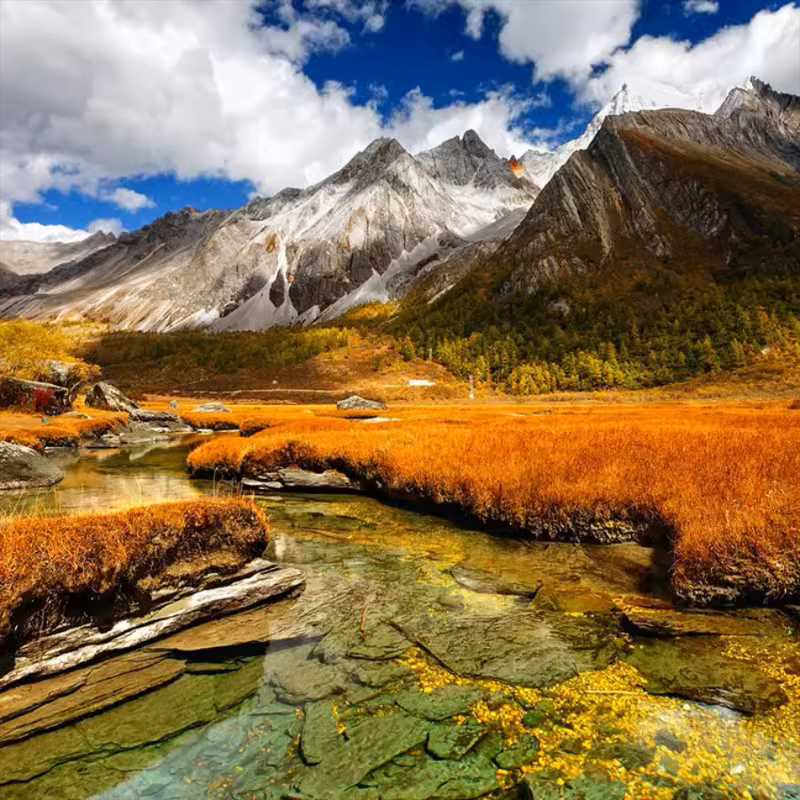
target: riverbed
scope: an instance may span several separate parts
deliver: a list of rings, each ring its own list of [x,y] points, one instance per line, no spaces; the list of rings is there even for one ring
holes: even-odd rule
[[[585,546],[527,542],[489,535],[471,526],[355,494],[280,493],[258,498],[271,518],[272,539],[265,557],[303,572],[304,589],[271,605],[197,626],[135,651],[45,682],[6,690],[40,692],[41,704],[8,719],[0,692],[0,797],[17,799],[268,798],[403,800],[487,797],[577,798],[782,798],[800,798],[800,659],[796,618],[786,609],[693,613],[671,607],[663,560],[654,550],[633,544]],[[0,514],[96,511],[235,490],[230,486],[188,479],[183,463],[197,436],[125,449],[53,453],[66,477],[52,490],[0,494]]]

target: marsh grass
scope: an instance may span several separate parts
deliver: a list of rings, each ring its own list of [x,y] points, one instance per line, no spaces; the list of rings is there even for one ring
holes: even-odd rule
[[[266,517],[251,499],[239,497],[215,497],[160,504],[109,513],[44,516],[29,515],[0,521],[0,639],[13,632],[17,638],[25,638],[32,628],[41,633],[52,629],[72,615],[91,614],[92,607],[105,614],[123,597],[146,594],[169,581],[194,580],[208,569],[231,570],[262,553],[266,545],[269,527]],[[197,562],[197,574],[170,574],[175,564]]]
[[[338,470],[380,486],[386,493],[401,493],[437,505],[450,505],[490,527],[509,529],[536,537],[556,531],[558,537],[581,539],[581,521],[639,520],[670,531],[673,554],[673,587],[679,596],[698,602],[720,602],[726,598],[758,597],[773,600],[799,594],[800,582],[800,427],[785,407],[703,406],[652,406],[579,409],[538,416],[516,416],[524,411],[423,409],[399,411],[402,421],[376,424],[317,417],[278,420],[274,426],[251,437],[207,442],[188,455],[190,471],[252,475],[283,466]]]

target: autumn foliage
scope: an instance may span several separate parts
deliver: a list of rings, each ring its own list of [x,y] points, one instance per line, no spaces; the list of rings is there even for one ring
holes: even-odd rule
[[[36,631],[47,631],[64,618],[67,600],[105,597],[111,603],[119,594],[148,592],[177,577],[168,575],[170,565],[206,556],[208,563],[218,569],[235,568],[261,553],[267,542],[268,523],[264,515],[250,500],[239,498],[204,498],[150,506],[105,514],[19,518],[0,526],[0,639],[24,623],[29,630],[33,618]]]
[[[189,469],[252,475],[280,466],[294,465],[316,470],[334,468],[368,482],[379,491],[455,507],[490,527],[543,537],[602,540],[603,531],[626,530],[642,538],[666,530],[674,552],[673,583],[676,593],[694,602],[721,602],[753,596],[777,598],[800,593],[800,427],[794,414],[783,408],[653,406],[562,410],[525,416],[524,407],[513,411],[449,409],[400,412],[401,422],[374,423],[317,418],[277,420],[275,426],[251,437],[208,442],[189,455]]]

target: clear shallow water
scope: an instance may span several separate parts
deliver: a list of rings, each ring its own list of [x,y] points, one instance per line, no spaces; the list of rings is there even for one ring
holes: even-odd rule
[[[410,799],[525,796],[519,783],[535,775],[537,796],[604,798],[648,798],[791,797],[789,784],[800,782],[797,733],[799,676],[791,672],[797,642],[780,624],[764,621],[764,636],[651,639],[623,632],[611,608],[623,598],[659,595],[652,551],[631,545],[608,547],[530,544],[487,536],[427,515],[360,497],[284,495],[262,498],[274,526],[268,558],[300,567],[306,577],[305,590],[293,599],[192,629],[149,651],[152,660],[121,680],[148,683],[144,673],[173,669],[164,685],[92,716],[3,748],[0,760],[13,765],[15,782],[0,785],[2,798],[277,798],[281,797]],[[216,490],[210,484],[190,482],[182,471],[188,442],[99,456],[97,451],[65,465],[66,481],[46,495],[1,497],[8,510],[34,502],[69,511],[177,498]],[[704,683],[717,686],[717,697],[766,697],[780,689],[789,699],[776,711],[748,717],[731,709],[692,700]],[[649,673],[650,691],[679,691],[683,697],[648,694],[636,664]],[[522,590],[539,588],[534,600],[496,591]],[[657,670],[675,660],[673,672]]]

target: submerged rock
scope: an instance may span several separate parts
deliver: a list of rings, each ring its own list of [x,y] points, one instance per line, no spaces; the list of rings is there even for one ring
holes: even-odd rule
[[[442,617],[431,617],[397,621],[405,634],[418,643],[452,671],[460,674],[492,678],[527,687],[538,688],[561,682],[582,671],[602,669],[609,665],[616,655],[616,647],[610,630],[595,620],[549,612],[524,610],[504,614],[480,616],[455,612]]]
[[[357,395],[353,395],[345,399],[341,400],[336,403],[337,410],[384,410],[388,408],[383,402],[370,400],[364,398]]]
[[[482,694],[479,689],[454,685],[448,685],[443,687],[435,689],[429,693],[422,693],[416,690],[407,690],[397,696],[396,701],[399,706],[407,711],[425,719],[435,721],[442,721],[467,712],[472,704],[481,699]]]
[[[462,586],[474,592],[529,597],[535,596],[542,583],[536,583],[528,584],[507,579],[500,575],[475,568],[461,562],[448,570],[456,582]]]
[[[61,469],[53,463],[45,456],[28,447],[13,443],[0,441],[0,490],[36,488],[54,485],[63,479],[64,475]]]
[[[457,760],[462,758],[480,739],[485,734],[485,729],[473,720],[469,719],[461,725],[451,722],[442,722],[434,726],[429,735],[427,745],[427,750],[438,759]]]
[[[331,748],[317,766],[308,768],[300,776],[296,784],[303,794],[318,800],[340,800],[346,791],[358,785],[373,771],[400,755],[425,742],[431,725],[414,716],[399,711],[389,715],[364,719],[347,729],[347,736],[338,746]]]
[[[774,621],[776,612],[768,609],[729,613],[699,610],[693,611],[682,611],[672,608],[635,607],[626,605],[622,610],[624,619],[640,632],[656,636],[711,635],[755,636],[768,635],[771,627],[764,622]]]
[[[637,668],[647,681],[646,690],[655,694],[671,694],[710,704],[724,706],[750,714],[763,713],[785,703],[788,698],[779,683],[755,664],[727,657],[723,652],[721,640],[716,637],[693,637],[674,640],[655,640],[644,643],[624,658]]]

